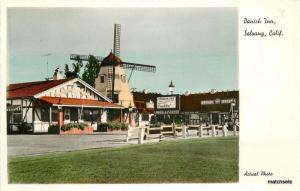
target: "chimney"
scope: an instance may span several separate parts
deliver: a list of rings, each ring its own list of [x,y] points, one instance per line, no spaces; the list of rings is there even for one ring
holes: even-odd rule
[[[59,69],[59,68],[60,67],[56,68],[54,73],[53,76],[53,80],[58,80],[63,79],[63,77],[60,72]]]

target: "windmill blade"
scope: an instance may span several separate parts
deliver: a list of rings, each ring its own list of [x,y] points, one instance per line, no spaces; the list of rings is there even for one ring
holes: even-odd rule
[[[127,69],[139,71],[150,72],[154,72],[152,73],[156,72],[156,66],[151,65],[139,64],[126,62],[122,62],[124,70],[125,69]]]
[[[114,27],[114,47],[113,52],[115,56],[120,57],[120,41],[121,29],[121,25],[119,24],[115,24]]]
[[[75,54],[71,54],[70,56],[70,60],[75,60],[88,61],[90,56],[91,55],[83,55]],[[105,57],[98,56],[94,56],[100,63],[104,58]]]

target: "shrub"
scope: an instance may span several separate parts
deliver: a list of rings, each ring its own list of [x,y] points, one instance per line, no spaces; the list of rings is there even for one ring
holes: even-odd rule
[[[62,125],[61,129],[63,130],[61,131],[67,131],[73,128],[75,128],[79,129],[84,130],[84,128],[88,125],[84,123],[69,123],[67,124]]]
[[[97,129],[97,130],[101,132],[105,132],[108,130],[106,129],[119,130],[127,130],[128,128],[128,124],[117,122],[111,122],[107,121],[109,122],[102,122],[98,124]]]
[[[183,120],[181,116],[177,115],[174,117],[174,120],[175,124],[179,124],[179,125],[183,124]]]
[[[128,124],[122,123],[121,126],[121,130],[128,130],[129,126]]]
[[[102,122],[98,123],[97,127],[97,131],[104,132],[106,132],[108,128],[112,128],[112,126],[111,122]]]
[[[48,129],[48,133],[53,134],[59,134],[59,128],[58,124],[54,124],[56,125],[50,125]]]
[[[18,130],[23,133],[27,132],[32,129],[32,125],[26,122],[23,122],[17,126]]]
[[[112,124],[113,128],[112,126],[113,130],[120,130],[121,128],[121,123],[117,122],[115,122]]]
[[[105,124],[107,124],[107,128],[113,129],[113,123],[109,121]]]

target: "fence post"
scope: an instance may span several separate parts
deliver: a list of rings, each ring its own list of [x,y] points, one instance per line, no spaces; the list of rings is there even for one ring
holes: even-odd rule
[[[236,127],[235,123],[233,126],[234,136],[238,135],[237,134]]]
[[[215,125],[213,125],[211,126],[212,130],[212,136],[215,137]]]
[[[131,129],[129,125],[127,132],[126,138],[126,142],[130,141],[129,140],[130,135],[131,137]]]
[[[138,139],[138,144],[143,144],[144,137],[144,133],[145,129],[143,128],[139,128],[138,136],[139,134]]]
[[[222,130],[223,136],[227,136],[227,124],[225,124],[222,126]]]
[[[202,125],[200,125],[198,129],[198,136],[201,137],[202,137]]]
[[[186,138],[186,131],[187,129],[185,125],[183,125],[182,130],[182,134],[183,138]]]
[[[175,123],[173,121],[172,126],[173,132],[173,136],[176,137],[177,136],[176,127]]]

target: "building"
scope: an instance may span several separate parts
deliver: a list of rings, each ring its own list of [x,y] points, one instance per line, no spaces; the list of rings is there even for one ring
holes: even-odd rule
[[[158,96],[162,95],[161,94],[155,93],[148,93],[145,91],[141,92],[131,92],[133,93],[134,103],[136,107],[135,116],[135,123],[140,126],[145,126],[150,124],[151,122],[151,117],[152,119],[155,115],[154,114],[154,102]]]
[[[213,91],[205,93],[201,93],[185,95],[180,95],[180,112],[184,117],[184,121],[189,124],[198,124],[203,123],[216,124],[220,124],[230,121],[234,114],[234,120],[238,120],[239,108],[239,91],[225,91],[217,92],[213,90]]]
[[[13,132],[18,131],[18,125],[25,122],[32,127],[32,132],[37,133],[48,132],[49,125],[58,124],[60,128],[64,124],[72,122],[83,122],[93,126],[95,131],[97,127],[95,122],[99,121],[106,122],[111,112],[122,112],[123,107],[114,103],[108,98],[89,85],[79,78],[69,79],[61,79],[57,70],[52,80],[10,84],[7,89],[7,116],[8,132]]]
[[[214,90],[206,93],[199,93],[179,95],[165,95],[152,93],[138,92],[133,92],[134,100],[138,113],[139,118],[135,121],[139,121],[139,123],[145,123],[155,116],[155,119],[152,121],[156,121],[165,122],[167,119],[168,123],[175,115],[179,119],[186,124],[200,124],[204,123],[213,124],[222,124],[233,120],[238,123],[239,117],[239,91],[221,91],[219,92]],[[156,106],[154,109],[150,109],[146,106],[149,101],[153,101],[153,104],[157,106],[157,99],[163,97],[174,97],[174,105],[179,105],[174,108],[176,109],[168,110],[158,110]]]
[[[118,104],[128,108],[129,106],[134,107],[133,95],[132,94],[125,72],[123,68],[123,64],[120,58],[116,56],[112,53],[111,53],[101,61],[101,65],[99,73],[96,79],[95,80],[95,87],[101,94],[114,100],[114,103],[118,103]],[[113,83],[113,63],[115,66],[115,76],[114,85]],[[112,91],[113,87],[111,86],[114,86],[114,99],[112,99]]]

